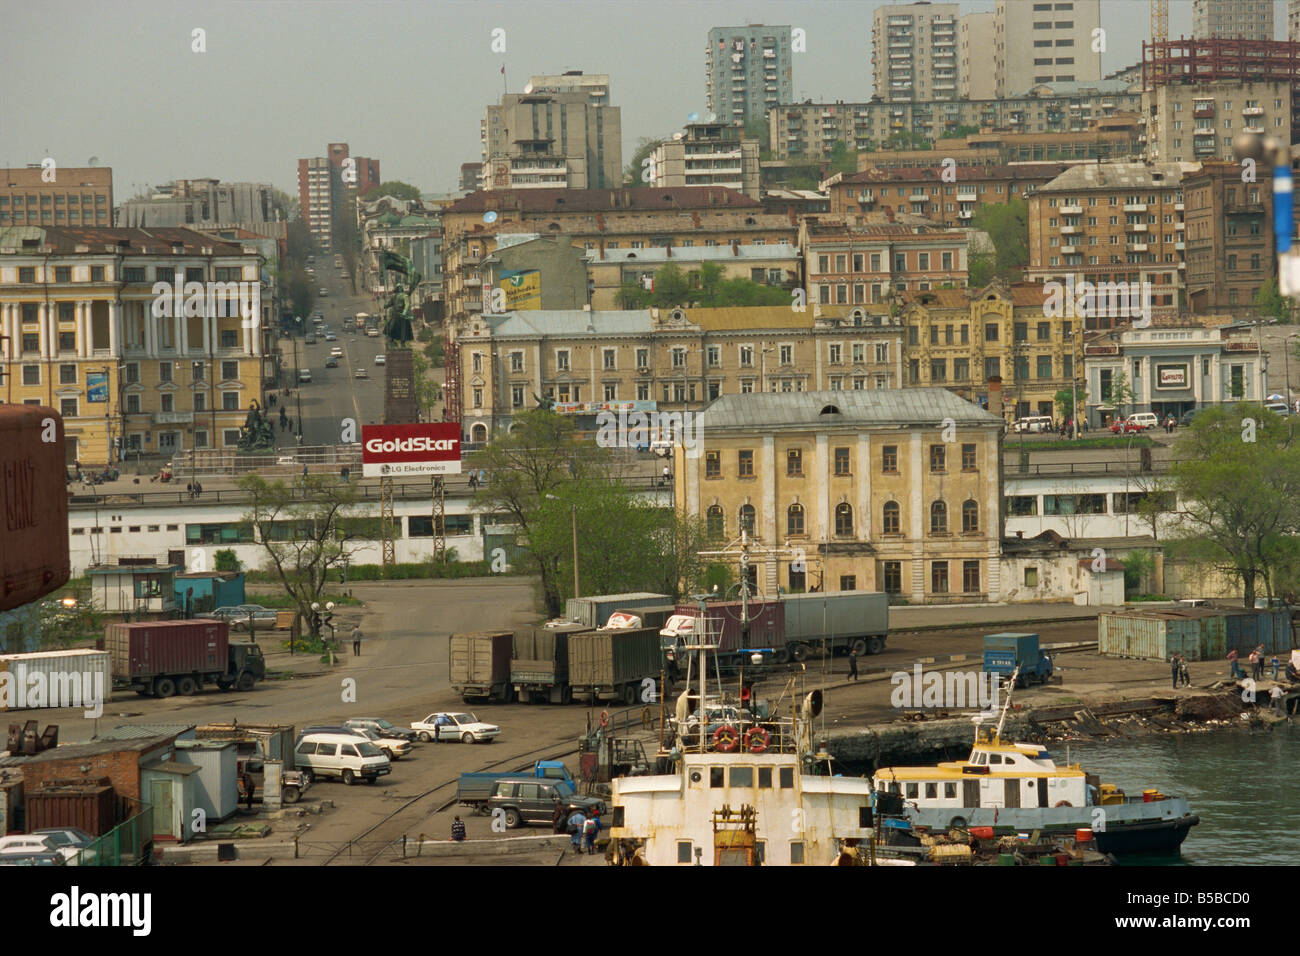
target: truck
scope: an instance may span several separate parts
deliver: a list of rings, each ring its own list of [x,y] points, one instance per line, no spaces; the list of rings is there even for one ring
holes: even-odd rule
[[[192,695],[209,683],[223,689],[251,690],[267,674],[261,649],[255,642],[230,642],[227,622],[207,619],[111,623],[106,627],[104,649],[108,651],[115,686],[134,690],[141,695],[168,698],[175,694]]]
[[[1039,634],[1006,632],[986,636],[984,640],[983,672],[1009,679],[1019,666],[1019,673],[1016,679],[1016,688],[1022,688],[1030,684],[1045,683],[1052,677],[1053,664],[1049,655],[1039,647]]]
[[[676,612],[676,605],[669,603],[651,606],[632,608],[625,608],[621,607],[614,613],[636,617],[640,623],[632,626],[651,627],[657,629],[662,629]]]
[[[858,656],[879,654],[884,650],[888,632],[888,595],[882,592],[846,592],[835,594],[818,593],[786,596],[784,602],[786,652],[792,660],[804,661],[811,649],[819,648],[832,654],[847,654],[852,649]]]
[[[452,688],[466,703],[485,702],[511,702],[514,698],[514,689],[511,683],[511,665],[513,653],[513,631],[481,631],[450,635],[449,641],[449,675]]]
[[[577,784],[563,763],[555,760],[540,760],[535,762],[530,771],[507,773],[469,772],[460,774],[457,789],[457,802],[481,811],[486,808],[497,780],[526,778],[551,781],[566,782],[576,791]]]
[[[569,679],[573,698],[582,702],[619,701],[630,707],[642,698],[641,689],[646,680],[656,683],[663,665],[659,628],[629,626],[641,623],[632,613],[615,612],[605,626],[595,631],[571,635],[569,639]]]
[[[569,677],[568,641],[570,636],[592,630],[584,625],[561,621],[553,621],[546,624],[518,629],[513,632],[513,658],[511,662],[511,685],[518,700],[527,703],[555,703],[568,704],[573,701]]]
[[[195,737],[200,740],[231,741],[237,744],[237,767],[240,797],[244,798],[251,787],[255,800],[264,798],[265,761],[281,761],[281,796],[284,804],[295,804],[313,783],[308,775],[296,769],[293,744],[296,737],[293,725],[263,725],[228,723],[213,723],[199,726],[195,729]]]
[[[602,627],[613,612],[620,610],[631,611],[644,607],[661,606],[671,601],[670,596],[648,592],[633,592],[621,594],[581,597],[568,599],[565,616],[567,620],[582,624],[591,629]]]
[[[756,600],[747,601],[714,601],[707,604],[705,610],[705,636],[697,640],[696,630],[699,607],[688,603],[678,604],[675,613],[660,631],[662,654],[668,671],[674,678],[679,675],[686,659],[684,649],[688,645],[705,642],[718,645],[716,655],[721,662],[739,659],[742,650],[761,649],[779,655],[785,652],[785,639],[783,605],[779,600]],[[748,637],[744,632],[741,621],[746,614],[748,621]]]

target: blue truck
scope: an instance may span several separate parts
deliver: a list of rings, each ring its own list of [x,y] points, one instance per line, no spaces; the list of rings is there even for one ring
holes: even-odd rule
[[[1039,647],[1039,634],[1021,633],[1000,633],[986,636],[984,641],[983,672],[1009,678],[1019,666],[1016,688],[1022,688],[1028,685],[1046,683],[1052,676],[1053,664],[1050,656]]]

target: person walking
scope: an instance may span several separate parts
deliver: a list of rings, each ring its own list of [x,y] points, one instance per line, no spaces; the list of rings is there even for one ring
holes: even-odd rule
[[[354,626],[351,635],[354,656],[360,656],[360,651],[363,634],[358,624]]]
[[[1278,677],[1280,665],[1280,661],[1276,653],[1271,656],[1272,679],[1276,681]]]
[[[1242,676],[1242,672],[1239,663],[1239,656],[1238,652],[1234,647],[1228,654],[1226,658],[1231,663],[1230,679],[1236,679]]]
[[[1177,689],[1179,685],[1180,675],[1180,655],[1176,652],[1171,658],[1172,688]]]
[[[554,799],[554,805],[552,819],[553,834],[561,834],[565,832],[565,823],[566,811],[564,806],[557,795]]]
[[[194,485],[192,481],[187,484],[187,494],[190,499],[194,499]]]
[[[665,464],[662,471],[662,481],[664,486],[668,486],[671,481],[671,474],[670,467],[666,464]]]
[[[1279,685],[1275,684],[1270,691],[1270,697],[1273,708],[1281,711],[1285,710],[1284,698],[1285,693]]]
[[[581,854],[582,850],[582,842],[586,818],[582,812],[576,810],[573,814],[569,816],[567,823],[569,833],[571,834],[571,848],[577,853]]]
[[[458,842],[463,842],[466,838],[466,828],[464,823],[457,814],[451,826],[451,840]]]
[[[1179,670],[1180,684],[1185,687],[1190,687],[1191,681],[1187,660],[1185,656],[1180,655]]]
[[[601,827],[600,820],[599,809],[595,809],[587,819],[584,824],[584,835],[585,851],[589,854],[595,854],[595,843]]]
[[[1260,658],[1260,654],[1258,650],[1252,650],[1249,656],[1249,660],[1251,665],[1251,675],[1252,679],[1259,680],[1262,676],[1262,662]]]
[[[477,470],[471,469],[469,473],[468,486],[471,491],[477,490],[478,485]]]
[[[202,493],[202,486],[200,482],[196,481],[194,484],[194,496],[196,499],[200,497]]]
[[[849,666],[848,676],[856,683],[859,677],[858,670],[858,657],[856,648],[851,648],[848,656]]]

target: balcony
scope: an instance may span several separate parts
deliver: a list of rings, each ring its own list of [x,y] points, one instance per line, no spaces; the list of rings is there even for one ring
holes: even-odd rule
[[[1181,231],[1185,230],[1185,222],[1179,221],[1174,224],[1176,230]]]
[[[1174,210],[1178,212],[1184,212],[1184,202],[1176,202],[1174,205]]]
[[[1181,251],[1185,250],[1186,246],[1185,242],[1180,240],[1181,241],[1176,241],[1174,245],[1175,249]]]
[[[1143,203],[1133,203],[1123,205],[1123,211],[1127,213],[1132,212],[1147,212],[1147,204]]]
[[[1262,215],[1265,211],[1263,202],[1249,202],[1237,200],[1229,200],[1224,203],[1226,213],[1230,215],[1241,215],[1245,214],[1256,215]]]
[[[1245,133],[1262,134],[1264,130],[1263,126],[1253,125],[1249,125],[1242,128]]]
[[[1083,227],[1072,225],[1067,225],[1060,228],[1061,235],[1079,235],[1083,232]]]
[[[1186,267],[1186,263],[1184,262],[1181,262],[1177,263],[1177,268],[1180,269],[1185,269]]]
[[[1242,109],[1242,114],[1245,116],[1262,116],[1264,112],[1263,108],[1259,107],[1246,107]]]
[[[967,220],[972,219],[973,215],[972,211],[968,210],[962,210],[958,212],[958,218],[963,220]]]
[[[1147,252],[1149,248],[1149,244],[1144,242],[1130,242],[1126,245],[1129,252]]]
[[[1061,254],[1068,255],[1077,254],[1081,248],[1075,245],[1064,245],[1060,247]]]
[[[464,303],[465,309],[470,312],[482,312],[483,306],[481,297],[467,297]]]
[[[1126,226],[1126,231],[1133,233],[1145,233],[1149,232],[1149,227],[1145,224],[1130,224]]]
[[[1193,117],[1198,119],[1203,118],[1213,118],[1215,115],[1215,110],[1213,104],[1206,106],[1196,106],[1193,110]]]
[[[925,202],[929,201],[930,197],[926,192],[914,192],[909,195],[909,201],[914,203],[919,202]]]
[[[1081,215],[1083,210],[1081,206],[1077,205],[1065,205],[1060,207],[1059,212],[1064,216]]]
[[[974,192],[958,192],[957,197],[956,196],[958,202],[974,202],[978,201],[978,194]]]

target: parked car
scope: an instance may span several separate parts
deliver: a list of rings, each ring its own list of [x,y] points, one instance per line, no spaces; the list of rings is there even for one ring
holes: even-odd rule
[[[308,333],[304,339],[304,345],[312,345],[317,344],[317,336],[313,333]]]
[[[259,629],[274,629],[277,619],[277,610],[257,605],[239,605],[218,608],[206,616],[216,619],[226,621],[233,631],[247,630],[249,626],[249,615],[251,614],[254,625]]]
[[[6,856],[55,853],[61,857],[65,864],[76,859],[78,851],[75,847],[68,846],[60,847],[52,837],[42,834],[15,834],[0,838],[0,859]]]
[[[1147,429],[1159,427],[1161,423],[1160,417],[1150,411],[1143,413],[1136,413],[1130,416],[1128,420],[1137,424],[1142,428]]]
[[[375,355],[374,360],[374,364],[378,366],[386,365],[386,358],[384,354],[380,353]]]
[[[466,743],[491,742],[500,734],[499,726],[480,721],[473,713],[440,712],[428,715],[424,720],[412,722],[412,729],[418,734],[421,741],[430,741],[436,734],[439,741],[458,741]]]
[[[336,356],[331,355],[325,360],[324,365],[325,368],[337,368],[339,363]]]
[[[544,781],[528,777],[512,777],[496,781],[488,804],[489,812],[495,817],[500,809],[507,829],[535,823],[551,824],[557,797],[569,811],[579,810],[585,813],[597,810],[604,814],[606,807],[600,798],[579,796],[567,781]]]
[[[322,732],[302,734],[295,745],[295,763],[312,781],[317,777],[339,777],[346,785],[353,785],[360,778],[371,784],[380,776],[391,773],[391,762],[378,747],[365,738],[349,733]]]
[[[1016,420],[1011,427],[1014,433],[1040,433],[1050,431],[1052,424],[1051,416],[1028,416]]]
[[[412,747],[411,742],[395,737],[388,737],[381,732],[363,728],[354,728],[343,725],[310,726],[303,729],[303,734],[330,733],[363,737],[373,744],[391,761],[395,761],[411,753]]]
[[[1146,430],[1146,427],[1130,419],[1122,419],[1114,422],[1110,425],[1110,432],[1118,434],[1127,434],[1138,433]]]
[[[0,866],[61,866],[68,865],[65,857],[57,851],[49,851],[47,852],[32,852],[28,853],[18,852],[10,854],[0,854]]]
[[[73,853],[72,860],[76,860],[82,853],[96,841],[95,837],[85,831],[75,827],[65,827],[61,828],[49,828],[32,831],[31,836],[42,836],[52,843],[62,856],[65,850],[71,849]]]
[[[1185,427],[1190,426],[1195,418],[1203,410],[1199,409],[1193,409],[1183,413],[1179,420],[1179,427]]]
[[[1286,402],[1280,401],[1272,401],[1264,403],[1263,407],[1267,410],[1281,416],[1289,416],[1291,413],[1290,409]]]
[[[417,733],[415,729],[396,725],[385,719],[381,718],[360,717],[346,720],[343,725],[348,728],[359,728],[373,730],[388,738],[394,738],[410,742],[417,740]]]
[[[374,327],[368,327],[366,333],[368,337],[379,337],[379,332],[378,328]]]
[[[323,298],[329,295],[328,289],[322,287],[319,290],[318,296]]]

